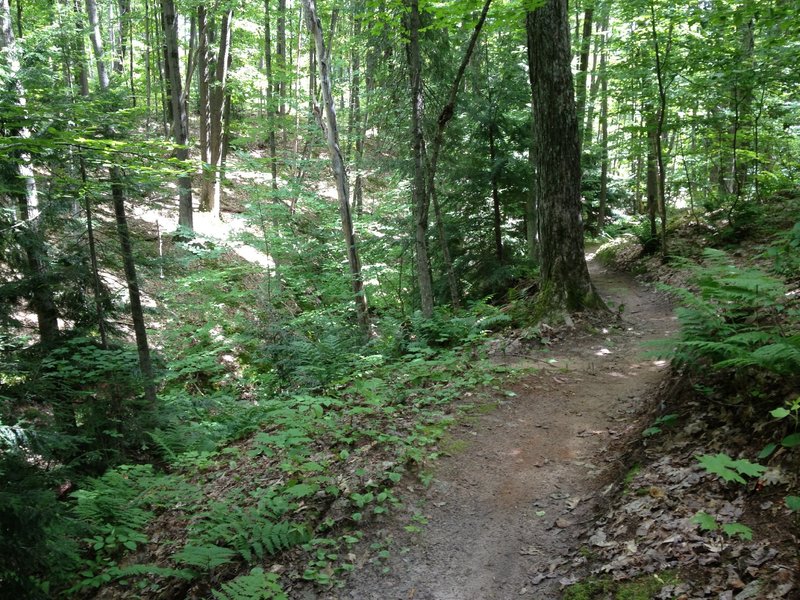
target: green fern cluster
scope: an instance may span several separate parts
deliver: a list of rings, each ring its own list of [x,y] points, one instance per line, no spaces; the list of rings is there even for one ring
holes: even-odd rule
[[[286,508],[280,501],[270,501],[266,498],[254,507],[242,507],[240,502],[215,502],[191,527],[189,544],[173,558],[178,562],[208,570],[233,561],[240,557],[250,564],[290,548],[306,542],[310,539],[311,533],[306,525],[282,520],[280,516]]]
[[[286,600],[287,596],[277,582],[278,576],[273,573],[266,573],[260,568],[254,568],[247,574],[241,575],[221,586],[221,591],[213,590],[212,594],[216,600]]]
[[[800,335],[796,331],[798,312],[787,304],[787,290],[782,282],[756,269],[743,269],[734,265],[726,254],[720,251],[707,249],[704,254],[704,266],[693,268],[697,292],[681,289],[672,289],[684,303],[677,311],[682,338],[676,346],[674,359],[681,363],[699,368],[709,363],[720,369],[753,367],[784,375],[793,375],[800,372]]]

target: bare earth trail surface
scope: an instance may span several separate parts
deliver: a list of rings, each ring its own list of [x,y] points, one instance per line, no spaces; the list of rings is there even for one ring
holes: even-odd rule
[[[325,597],[340,600],[495,600],[515,598],[558,599],[563,581],[573,575],[572,559],[581,542],[576,538],[591,520],[613,478],[620,475],[620,440],[632,434],[666,372],[664,363],[646,357],[642,342],[667,337],[678,327],[669,306],[625,274],[610,272],[591,262],[593,280],[602,295],[614,309],[624,304],[620,321],[610,316],[608,327],[594,334],[574,332],[545,352],[533,349],[511,362],[529,361],[540,372],[516,381],[496,409],[453,428],[452,455],[438,461],[429,487],[417,485],[403,491],[408,513],[398,514],[378,526],[376,540],[391,540],[389,559],[364,565],[349,577],[345,587]],[[415,510],[429,521],[418,533],[403,530]]]

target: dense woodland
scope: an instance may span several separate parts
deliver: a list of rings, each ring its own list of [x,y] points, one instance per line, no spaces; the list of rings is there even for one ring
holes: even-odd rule
[[[292,577],[327,586],[349,569],[345,550],[359,541],[361,518],[393,508],[392,484],[425,461],[448,422],[443,408],[467,390],[500,382],[505,369],[485,359],[485,338],[512,327],[536,339],[540,323],[572,323],[575,313],[611,310],[592,286],[584,257],[584,239],[632,241],[661,265],[701,257],[686,232],[722,248],[759,235],[762,272],[738,271],[717,254],[708,255],[699,295],[683,290],[688,307],[675,363],[732,368],[764,392],[782,382],[772,400],[778,447],[795,448],[798,409],[796,397],[800,355],[795,286],[800,276],[800,231],[796,222],[800,173],[800,17],[795,3],[781,0],[680,2],[664,0],[346,0],[0,0],[0,586],[3,597],[89,597],[108,587],[131,597],[277,598]],[[283,573],[269,568],[284,553],[306,556],[304,570]],[[729,458],[735,477],[759,474]],[[385,457],[373,473],[364,447]]]

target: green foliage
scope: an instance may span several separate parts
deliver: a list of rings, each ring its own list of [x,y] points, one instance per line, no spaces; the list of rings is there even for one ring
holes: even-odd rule
[[[701,465],[710,473],[716,475],[727,482],[733,481],[743,484],[747,482],[743,476],[754,477],[759,477],[767,470],[764,466],[753,463],[744,459],[735,460],[723,453],[713,455],[704,455],[697,457]]]
[[[261,567],[253,568],[248,574],[241,575],[221,586],[221,590],[211,590],[215,600],[286,600],[286,595],[279,584],[277,575],[273,573],[265,573]]]
[[[736,522],[726,523],[720,525],[714,516],[701,511],[692,518],[692,522],[697,524],[704,531],[714,532],[720,530],[730,537],[738,536],[741,539],[746,541],[752,539],[753,533],[752,529],[746,526]]]
[[[781,282],[757,270],[740,268],[734,265],[723,252],[707,249],[704,254],[705,266],[693,268],[695,284],[700,292],[673,289],[684,305],[676,311],[680,322],[682,339],[676,346],[674,357],[679,363],[699,367],[710,362],[717,368],[724,369],[758,368],[782,375],[792,375],[800,371],[800,335],[789,332],[781,325],[776,325],[782,318],[797,319],[797,310],[786,307],[786,288]]]

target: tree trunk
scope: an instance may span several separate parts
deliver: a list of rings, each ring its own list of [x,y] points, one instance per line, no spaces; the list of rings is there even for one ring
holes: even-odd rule
[[[282,118],[286,113],[286,69],[287,71],[286,52],[286,0],[278,0],[277,33],[276,59],[278,75],[276,85],[279,101],[278,113]],[[286,128],[283,126],[283,136],[284,142],[286,137]]]
[[[127,286],[129,291],[129,297],[140,368],[144,381],[145,397],[151,405],[156,403],[156,392],[154,374],[151,361],[138,282],[124,203],[124,190],[122,180],[122,174],[118,166],[112,166],[111,171],[111,179],[112,197]]]
[[[650,228],[650,238],[646,247],[648,251],[652,251],[657,243],[658,235],[656,220],[659,193],[658,192],[659,183],[657,153],[657,140],[658,136],[652,106],[645,106],[646,116],[647,146],[646,175],[646,185],[647,211]]]
[[[437,125],[428,160],[423,199],[424,209],[419,214],[425,216],[425,230],[427,230],[427,219],[431,199],[436,197],[435,179],[438,165],[438,159],[444,140],[444,132],[447,125],[454,115],[456,106],[457,95],[463,80],[464,74],[472,56],[489,9],[492,0],[485,0],[480,17],[474,28],[455,78],[450,87],[448,98],[437,119]],[[460,304],[460,293],[457,280],[454,272],[441,217],[437,207],[435,207],[440,244],[442,248],[443,261],[451,295],[452,305],[457,308]],[[423,113],[422,108],[421,73],[419,76],[420,96],[418,120],[419,134],[422,140],[421,149],[422,156],[426,157],[426,148],[424,142],[424,134],[421,121]],[[418,41],[417,33],[417,58],[419,58]],[[419,224],[417,234],[420,235]],[[419,17],[417,8],[417,22]]]
[[[176,145],[175,156],[179,161],[187,162],[189,157],[188,138],[188,119],[180,74],[179,45],[177,24],[177,17],[173,0],[161,0],[162,18],[164,25],[164,34],[165,54],[170,87],[173,141]],[[191,230],[193,229],[191,174],[185,170],[178,176],[179,208],[179,226]],[[181,169],[187,169],[187,165],[183,165]]]
[[[423,158],[424,148],[424,138],[422,121],[424,110],[421,75],[421,61],[419,43],[420,18],[418,0],[407,0],[410,11],[409,20],[409,32],[408,52],[411,99],[411,134],[414,164],[413,195],[414,244],[416,257],[416,267],[420,298],[420,307],[424,317],[429,318],[433,317],[433,294],[427,238],[428,220],[428,202],[429,196],[426,189],[425,167]]]
[[[601,90],[601,110],[600,117],[601,139],[601,163],[600,186],[599,204],[598,213],[598,226],[601,231],[605,224],[605,220],[607,209],[608,175],[608,82],[606,68],[606,55],[605,40],[601,44],[600,74],[599,75]]]
[[[233,17],[233,9],[229,9],[224,14],[220,25],[219,46],[213,74],[209,65],[206,69],[208,82],[206,107],[208,117],[205,120],[207,127],[207,140],[208,156],[203,168],[204,175],[200,203],[200,211],[210,211],[214,218],[219,218],[221,209],[221,190],[226,149],[225,138],[225,123],[226,101],[228,97],[227,82],[231,58],[231,29]],[[208,34],[204,43],[208,44]]]
[[[527,14],[526,25],[532,87],[532,105],[536,115],[533,122],[536,166],[536,186],[540,217],[541,287],[537,317],[559,310],[573,311],[604,306],[591,281],[585,259],[580,197],[581,193],[580,148],[571,69],[567,0],[547,0],[543,6]]]
[[[265,67],[267,83],[266,90],[266,99],[268,119],[268,140],[270,159],[271,181],[273,191],[277,191],[278,186],[277,181],[277,160],[276,131],[278,111],[274,105],[274,96],[273,92],[274,88],[272,62],[272,57],[269,0],[264,0],[264,12],[265,34],[264,41]]]
[[[594,11],[592,6],[588,6],[585,10],[583,22],[583,30],[581,40],[580,58],[576,86],[577,103],[576,108],[579,130],[579,142],[582,138],[583,130],[583,121],[585,117],[585,109],[587,90],[587,78],[589,58],[591,43],[591,37],[593,17]]]
[[[133,255],[124,201],[124,187],[122,171],[118,165],[112,165],[109,169],[109,175],[111,184],[112,202],[120,245],[131,308],[131,313],[140,367],[144,382],[145,397],[152,406],[156,400],[156,388],[141,302],[141,298]],[[97,63],[103,62],[102,56],[96,56]],[[106,93],[108,88],[101,88],[101,92]],[[114,132],[108,131],[108,135]]]
[[[492,201],[493,207],[493,228],[494,234],[495,254],[499,264],[504,262],[501,225],[502,221],[498,186],[499,166],[497,159],[497,155],[495,139],[495,129],[494,116],[492,116],[489,125],[489,143],[491,174]]]
[[[343,232],[346,245],[358,321],[365,333],[369,333],[369,320],[366,295],[363,286],[360,261],[350,212],[349,191],[346,171],[339,143],[339,137],[329,72],[329,57],[326,53],[321,24],[316,12],[315,0],[302,0],[306,13],[306,24],[315,44],[327,126],[317,109],[318,121],[325,134],[331,158],[332,169],[336,180],[336,186]]]
[[[109,80],[104,55],[103,41],[98,16],[96,0],[86,0],[86,6],[90,29],[90,36],[96,60],[96,65],[100,89],[104,91],[108,89],[109,85]]]
[[[86,58],[86,53],[84,37],[84,30],[83,15],[77,0],[73,1],[73,9],[75,21],[75,28],[76,32],[75,39],[75,50],[77,57],[75,62],[76,72],[76,76],[79,82],[81,97],[86,97],[90,94],[88,72]]]
[[[47,347],[52,346],[58,338],[58,314],[55,304],[53,292],[48,281],[46,272],[47,256],[38,208],[38,192],[30,155],[26,152],[17,153],[12,169],[11,195],[16,198],[21,223],[19,229],[20,244],[25,251],[28,273],[28,277],[32,280],[30,305],[36,314],[41,345]],[[20,63],[19,52],[12,25],[9,0],[0,0],[0,59],[4,59],[10,85],[8,90],[17,107],[24,112],[26,103],[25,90],[19,78]],[[17,133],[21,139],[30,139],[30,131],[24,125]]]
[[[662,137],[666,115],[666,91],[664,79],[664,63],[668,59],[671,46],[673,27],[672,21],[670,22],[668,34],[667,46],[664,58],[662,56],[656,28],[655,2],[650,0],[651,24],[651,30],[656,62],[656,72],[658,87],[659,105],[655,138],[655,145],[658,168],[658,206],[661,223],[661,237],[660,248],[662,261],[667,255],[667,235],[666,230],[667,226],[666,203],[666,176],[663,156]]]

